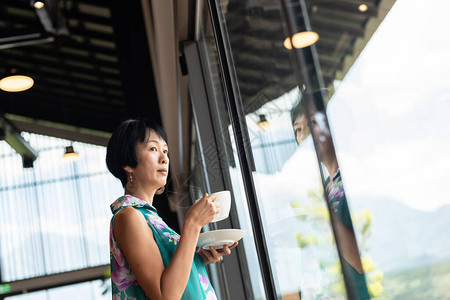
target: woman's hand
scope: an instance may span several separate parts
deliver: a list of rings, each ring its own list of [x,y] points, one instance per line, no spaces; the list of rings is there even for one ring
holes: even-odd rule
[[[196,201],[189,210],[186,216],[186,222],[192,222],[200,227],[200,228],[211,222],[216,214],[220,211],[220,204],[215,202],[216,196],[213,194],[208,195],[206,192],[205,195],[201,198]]]
[[[223,260],[223,256],[231,254],[231,249],[235,248],[238,244],[238,242],[235,242],[234,244],[230,246],[226,245],[223,246],[223,248],[217,250],[210,246],[210,250],[206,250],[202,248],[198,248],[197,252],[202,258],[205,265],[207,264],[211,264],[216,263]]]

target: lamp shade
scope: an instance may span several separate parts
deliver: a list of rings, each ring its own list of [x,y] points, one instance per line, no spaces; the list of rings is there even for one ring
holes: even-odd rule
[[[367,5],[363,3],[364,4],[360,4],[358,8],[360,10],[358,11],[365,12],[368,10],[368,6]]]
[[[312,45],[318,41],[319,37],[319,36],[316,32],[312,31],[304,31],[294,34],[292,37],[292,44],[291,44],[291,40],[289,37],[285,39],[284,44],[285,48],[291,50],[293,45],[294,48],[304,48]]]
[[[65,148],[65,152],[63,156],[63,159],[67,161],[75,161],[79,159],[79,155],[76,151],[75,153],[73,146],[68,146]]]
[[[267,120],[265,115],[264,114],[260,114],[262,115],[259,115],[259,120],[258,124],[257,124],[259,128],[264,129],[270,126],[270,124]]]
[[[28,76],[23,74],[19,74],[16,69],[12,69],[8,75],[0,80],[0,89],[1,89],[8,92],[19,92],[27,90],[33,86],[34,82],[32,78]]]
[[[45,5],[43,1],[35,0],[31,0],[31,2],[32,6],[36,8],[37,9],[41,9]]]

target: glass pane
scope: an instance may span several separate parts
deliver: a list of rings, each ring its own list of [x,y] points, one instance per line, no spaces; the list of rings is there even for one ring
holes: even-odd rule
[[[217,168],[225,168],[225,170],[221,170],[232,186],[228,187],[233,193],[232,198],[234,201],[232,204],[237,211],[239,216],[238,227],[246,232],[245,236],[239,243],[239,251],[245,255],[239,256],[241,269],[246,268],[244,277],[248,279],[251,284],[250,289],[247,293],[248,299],[265,299],[264,288],[262,284],[261,272],[255,246],[252,227],[250,221],[247,204],[246,195],[242,181],[242,176],[239,164],[232,147],[234,143],[233,134],[228,113],[224,99],[225,97],[222,82],[215,39],[208,8],[206,5],[202,11],[202,24],[198,43],[200,54],[202,58],[202,68],[207,77],[211,80],[207,84],[208,99],[216,104],[212,106],[217,108],[219,127],[223,129],[219,136],[219,142],[223,144],[224,152],[218,163]],[[196,194],[202,187],[203,183],[193,181],[194,186],[191,193]],[[197,157],[193,160],[197,162],[193,167],[199,174],[202,172],[200,159]],[[203,149],[206,156],[209,149]]]
[[[291,119],[295,133],[297,143],[301,145],[311,138],[320,164],[320,173],[328,210],[330,214],[333,231],[339,253],[341,271],[345,279],[347,294],[350,299],[366,299],[370,298],[352,221],[343,182],[342,175],[336,154],[325,106],[325,101],[328,97],[328,89],[323,88],[324,82],[319,64],[319,59],[326,62],[327,58],[337,57],[326,53],[318,56],[315,45],[319,36],[316,30],[321,33],[321,40],[326,39],[326,33],[331,34],[332,30],[322,30],[319,24],[324,23],[319,19],[324,16],[323,12],[325,5],[317,2],[310,12],[307,5],[306,1],[281,1],[288,11],[284,15],[287,24],[286,31],[293,37],[285,40],[285,48],[296,47],[291,52],[297,70],[299,85],[302,91],[298,101],[291,111]],[[337,26],[342,22],[341,18],[337,13],[334,19],[328,22]],[[312,28],[309,19],[310,13],[314,21]],[[361,26],[357,23],[350,25],[356,28]],[[334,32],[334,36],[340,36],[339,32]],[[351,11],[344,11],[353,17]],[[355,13],[358,15],[364,17],[362,13]]]
[[[251,147],[255,164],[253,175],[265,236],[278,297],[282,299],[317,299],[324,298],[343,299],[346,295],[346,291],[340,265],[340,259],[335,242],[323,189],[322,174],[324,170],[318,160],[312,135],[305,135],[304,140],[297,146],[291,115],[291,111],[305,95],[298,88],[292,65],[291,53],[283,45],[285,34],[284,24],[278,1],[226,1],[220,2],[222,22],[229,41],[228,59],[234,63],[237,87],[243,104]],[[241,214],[240,218],[245,222],[247,215]],[[233,145],[234,155],[238,151]]]
[[[444,299],[448,297],[448,286],[450,282],[450,236],[449,232],[450,208],[450,190],[448,170],[450,166],[450,99],[448,77],[450,44],[448,35],[450,2],[446,1],[430,1],[424,7],[423,2],[415,0],[397,0],[381,25],[344,79],[336,84],[336,92],[330,101],[328,111],[335,134],[336,149],[344,177],[347,196],[353,217],[370,291],[380,299]]]
[[[74,142],[74,149],[80,153],[80,159],[75,162],[68,162],[61,159],[65,148],[71,141],[35,134],[23,133],[23,137],[40,153],[32,168],[22,168],[22,158],[4,141],[0,141],[0,253],[2,280],[6,282],[105,264],[109,263],[109,248],[107,239],[110,217],[109,204],[123,192],[116,180],[106,169],[104,147]]]

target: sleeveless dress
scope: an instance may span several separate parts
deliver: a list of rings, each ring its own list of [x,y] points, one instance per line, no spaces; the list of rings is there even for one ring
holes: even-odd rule
[[[112,300],[126,299],[133,300],[149,299],[137,281],[123,253],[116,243],[114,232],[114,219],[117,213],[125,207],[130,206],[142,213],[153,233],[153,236],[157,244],[163,261],[164,267],[167,267],[177,247],[180,237],[176,232],[169,228],[157,213],[156,209],[148,203],[130,195],[126,195],[119,198],[111,204],[111,208],[113,215],[110,225],[110,259],[112,290]],[[195,253],[194,259],[186,288],[182,296],[181,300],[218,300],[210,282],[202,259],[199,254]],[[150,252],[149,255],[154,255]]]
[[[353,227],[349,210],[342,182],[342,179],[339,168],[333,177],[333,184],[328,191],[328,200],[332,209],[332,212],[342,221],[345,226],[353,231]],[[351,265],[344,259],[342,261],[342,268],[344,272],[349,280],[350,293],[353,299],[365,300],[371,298],[368,291],[364,274],[361,274]],[[327,178],[325,185],[328,186],[331,178]]]

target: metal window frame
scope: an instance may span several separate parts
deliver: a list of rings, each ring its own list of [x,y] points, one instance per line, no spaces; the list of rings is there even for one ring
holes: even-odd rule
[[[42,276],[8,282],[1,282],[2,285],[9,285],[9,291],[6,292],[0,295],[0,299],[25,293],[35,292],[65,286],[97,280],[105,280],[110,267],[109,264],[86,268],[83,269]]]
[[[192,109],[192,114],[198,141],[197,145],[201,158],[201,166],[205,184],[204,189],[208,192],[213,192],[223,190],[232,190],[232,188],[227,165],[221,165],[225,162],[220,157],[227,157],[225,141],[219,137],[226,132],[221,126],[217,104],[212,95],[212,89],[207,80],[208,76],[206,68],[202,68],[202,60],[199,48],[198,42],[186,42],[182,44],[183,53],[186,61],[189,79],[189,90]],[[216,292],[223,299],[252,299],[251,295],[252,291],[246,284],[245,278],[250,276],[245,268],[246,264],[246,257],[243,247],[237,247],[222,263],[210,266],[210,271]],[[213,230],[239,227],[236,209],[232,206],[229,218],[222,221],[218,224],[211,224],[209,229]],[[205,149],[208,150],[206,156]]]
[[[267,300],[278,299],[266,241],[264,231],[262,224],[261,213],[257,199],[257,195],[251,171],[255,169],[254,164],[254,160],[251,148],[250,140],[241,98],[239,96],[239,90],[235,79],[236,77],[233,71],[233,61],[231,56],[227,51],[226,45],[228,44],[226,29],[223,27],[219,16],[221,12],[215,0],[208,0],[208,4],[210,12],[216,43],[221,74],[222,75],[225,95],[225,99],[235,138],[238,157],[242,173],[244,188],[246,193],[250,219],[252,226],[258,258],[260,265],[263,284]]]

